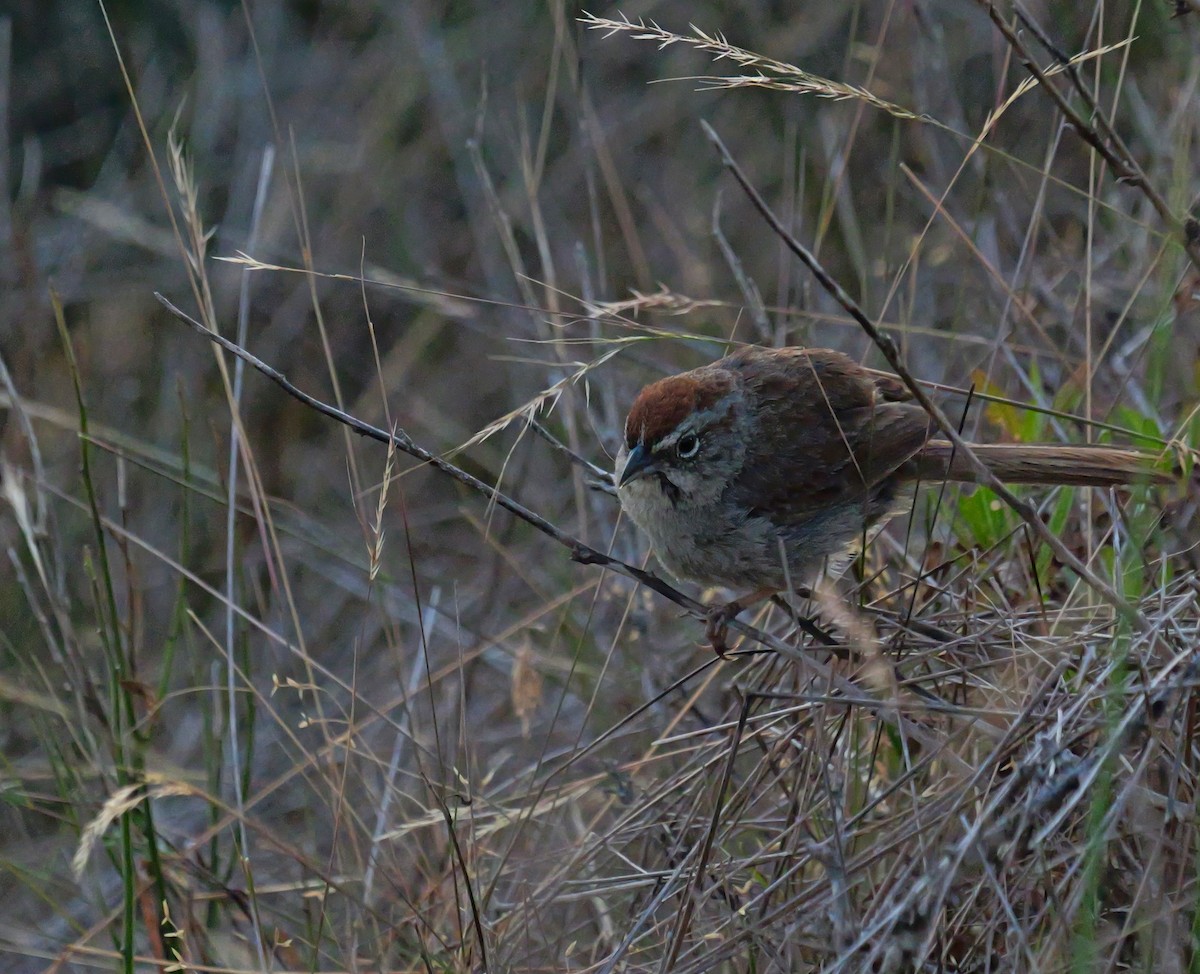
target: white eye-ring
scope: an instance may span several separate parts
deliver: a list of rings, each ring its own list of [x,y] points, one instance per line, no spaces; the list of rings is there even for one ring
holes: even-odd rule
[[[700,444],[700,438],[694,433],[688,433],[681,436],[676,443],[676,451],[679,458],[684,459],[689,459],[695,456],[699,452]]]

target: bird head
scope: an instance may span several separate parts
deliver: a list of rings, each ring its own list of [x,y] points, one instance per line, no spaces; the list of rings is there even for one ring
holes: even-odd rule
[[[710,367],[659,380],[645,387],[637,396],[629,412],[614,476],[620,493],[633,490],[643,496],[659,491],[674,502],[685,496],[697,499],[718,495],[745,454],[745,447],[738,427],[741,416],[741,392],[730,372]]]

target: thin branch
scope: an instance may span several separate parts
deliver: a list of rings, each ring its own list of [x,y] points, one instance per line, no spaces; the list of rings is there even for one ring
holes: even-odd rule
[[[527,416],[526,422],[528,427],[536,433],[556,451],[561,453],[571,461],[585,470],[598,482],[594,484],[589,480],[589,485],[616,497],[616,490],[612,483],[612,474],[592,462],[563,443],[541,423],[531,416]]]
[[[768,341],[771,335],[771,329],[761,294],[755,281],[749,276],[737,254],[726,238],[720,226],[720,193],[714,199],[711,229],[723,256],[738,285],[755,326],[760,341]]]

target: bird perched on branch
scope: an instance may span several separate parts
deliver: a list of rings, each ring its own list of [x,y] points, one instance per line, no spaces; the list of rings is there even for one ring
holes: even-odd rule
[[[749,593],[711,612],[708,637],[719,650],[728,621],[746,606],[771,595],[811,584],[822,570],[840,573],[875,532],[909,504],[917,481],[975,482],[977,469],[951,442],[934,437],[936,427],[899,378],[864,368],[846,355],[828,349],[746,347],[710,365],[656,381],[640,391],[629,412],[614,475],[622,508],[649,538],[662,565],[679,578]],[[1152,466],[1154,457],[1134,449],[1081,445],[970,444],[973,452],[1001,482],[1038,485],[1112,486],[1172,479]]]

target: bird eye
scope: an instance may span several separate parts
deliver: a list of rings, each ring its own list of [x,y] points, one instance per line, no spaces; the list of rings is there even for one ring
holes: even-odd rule
[[[677,442],[676,447],[677,455],[682,459],[689,459],[693,457],[698,453],[700,445],[699,437],[693,433],[689,433],[680,437]]]

